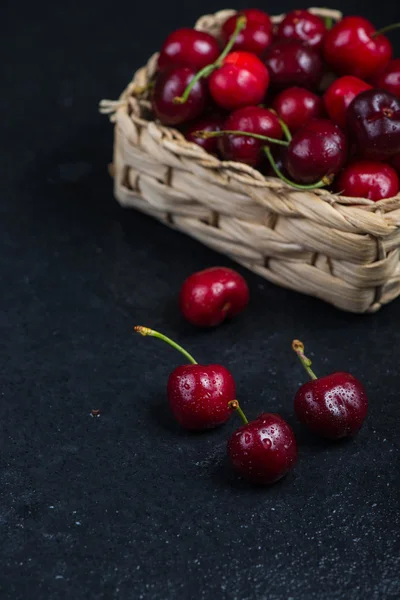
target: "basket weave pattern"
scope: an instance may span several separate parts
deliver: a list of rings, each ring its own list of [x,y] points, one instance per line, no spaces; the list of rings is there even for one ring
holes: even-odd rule
[[[156,71],[157,53],[136,74],[117,102],[102,101],[102,111],[111,113],[111,119],[115,124],[113,168],[115,197],[121,205],[139,210],[197,239],[206,245],[226,255],[275,284],[317,297],[344,310],[357,313],[374,312],[400,294],[400,195],[377,203],[364,199],[349,198],[332,194],[325,190],[299,191],[273,177],[265,177],[256,170],[240,163],[221,161],[193,143],[188,142],[179,131],[161,125],[152,119],[149,100],[140,91],[151,79]],[[224,10],[200,18],[194,27],[218,36],[221,24],[236,11]],[[311,12],[338,20],[342,17],[338,11],[314,8]],[[276,23],[283,19],[281,15],[272,19]]]

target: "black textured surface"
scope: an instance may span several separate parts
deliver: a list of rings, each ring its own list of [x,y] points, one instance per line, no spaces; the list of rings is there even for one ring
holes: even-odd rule
[[[398,387],[400,300],[375,315],[359,317],[341,313],[318,301],[276,287],[242,270],[252,290],[251,308],[236,321],[213,332],[198,332],[183,324],[176,311],[176,293],[183,279],[194,270],[229,261],[138,213],[121,210],[112,198],[112,185],[105,168],[111,157],[112,130],[106,118],[96,114],[100,98],[116,98],[134,72],[174,27],[192,24],[198,15],[224,7],[211,0],[167,3],[156,8],[153,3],[95,1],[4,3],[0,39],[2,61],[0,194],[1,352],[0,454],[1,468],[1,596],[5,599],[175,599],[284,600],[400,598],[399,438],[400,405]],[[278,411],[294,425],[300,445],[300,460],[294,472],[269,490],[255,490],[237,481],[224,461],[225,441],[235,422],[211,434],[187,435],[170,419],[165,400],[165,378],[181,358],[158,341],[132,336],[133,324],[148,324],[178,338],[200,361],[220,361],[233,371],[243,406],[251,417],[263,410]],[[304,339],[319,374],[344,368],[360,378],[369,390],[371,408],[368,420],[355,442],[333,445],[316,441],[295,424],[292,413],[292,396],[304,377],[289,347],[293,337]],[[361,10],[380,27],[396,20],[396,3],[380,2],[378,8],[353,0],[342,4],[348,14]],[[295,7],[294,2],[268,7],[271,13]],[[89,417],[92,408],[101,408],[101,418]]]

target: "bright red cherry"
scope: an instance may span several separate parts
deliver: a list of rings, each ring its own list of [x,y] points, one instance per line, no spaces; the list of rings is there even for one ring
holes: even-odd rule
[[[385,70],[380,74],[373,80],[374,86],[377,88],[384,89],[395,95],[400,98],[400,59],[395,59],[390,61]]]
[[[317,88],[321,80],[323,71],[323,63],[318,51],[313,48],[306,46],[302,43],[294,40],[281,40],[276,42],[268,48],[265,54],[264,62],[268,69],[270,76],[271,86],[277,89],[282,89],[293,86],[298,86],[313,89]]]
[[[269,75],[268,70],[258,57],[248,52],[230,52],[222,62],[222,66],[213,71],[209,78],[209,87],[211,95],[216,103],[223,108],[227,110],[234,110],[241,107],[260,104],[264,100],[269,84]]]
[[[368,409],[368,402],[366,392],[360,381],[350,374],[345,372],[337,372],[318,379],[311,369],[311,361],[304,354],[304,346],[299,340],[294,340],[293,347],[312,380],[300,387],[295,396],[294,407],[297,418],[313,432],[323,437],[334,440],[354,436],[362,426],[367,415]]]
[[[392,46],[387,37],[377,32],[374,26],[366,18],[355,16],[348,16],[339,21],[332,29],[327,32],[324,42],[324,56],[326,61],[332,69],[340,75],[352,75],[364,79],[371,78],[386,67],[392,57]]]
[[[212,267],[193,274],[186,279],[181,288],[179,300],[181,313],[187,321],[196,326],[205,328],[217,326],[226,319],[230,319],[241,313],[249,303],[249,291],[246,281],[237,271],[224,267]]]
[[[216,39],[208,33],[188,28],[181,28],[171,33],[164,42],[161,49],[158,60],[158,69],[162,70],[179,67],[189,67],[197,71],[216,60],[220,53],[220,48]]]
[[[293,10],[287,14],[278,26],[277,37],[280,38],[299,41],[304,43],[309,46],[319,49],[322,47],[323,41],[327,30],[323,19],[313,14],[306,10]]]
[[[226,44],[236,28],[237,17],[241,15],[246,17],[246,26],[239,34],[233,46],[233,50],[238,51],[247,51],[261,57],[272,41],[272,24],[270,18],[267,13],[257,9],[245,9],[227,19],[227,21],[223,24],[221,32],[222,39]]]
[[[366,198],[375,201],[395,196],[399,191],[399,179],[395,170],[389,165],[377,162],[369,161],[358,161],[346,167],[340,175],[336,183],[336,188],[342,195],[351,197]]]
[[[229,402],[235,399],[236,395],[235,383],[231,374],[226,368],[218,364],[210,365],[198,365],[193,357],[180,346],[162,334],[145,327],[137,326],[133,329],[142,335],[155,337],[164,341],[182,353],[192,363],[177,368],[171,373],[168,380],[167,391],[168,400],[171,411],[179,424],[187,430],[204,430],[214,428],[225,423],[229,418],[232,412]]]
[[[341,77],[334,81],[326,91],[323,98],[326,110],[331,120],[344,129],[346,125],[346,115],[347,109],[351,102],[359,93],[372,88],[372,86],[360,79],[351,75]]]
[[[312,92],[306,89],[298,87],[289,87],[278,94],[273,102],[273,107],[279,116],[285,123],[292,134],[312,119],[323,116],[323,106],[322,99]]]
[[[199,131],[220,131],[222,128],[222,117],[218,116],[212,116],[208,117],[205,117],[192,123],[185,129],[184,134],[187,140],[195,143],[202,147],[210,154],[217,154],[218,148],[218,138],[208,138],[196,136],[195,133]]]
[[[182,95],[185,90],[196,74],[194,70],[188,67],[180,67],[159,73],[156,78],[152,101],[152,108],[155,115],[160,120],[162,124],[171,126],[178,125],[199,117],[205,109],[208,97],[206,84],[204,80],[200,80],[195,83],[186,102],[181,104],[175,102],[175,98]]]
[[[235,470],[245,479],[255,484],[270,485],[281,479],[292,469],[296,462],[298,453],[296,440],[293,431],[286,421],[277,414],[264,413],[249,423],[238,405],[236,400],[230,405],[240,411],[244,424],[232,434],[228,441],[227,450],[230,461]]]

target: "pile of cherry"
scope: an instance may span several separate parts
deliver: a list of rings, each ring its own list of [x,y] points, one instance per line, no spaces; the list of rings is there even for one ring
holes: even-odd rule
[[[177,127],[187,138],[223,160],[240,162],[258,169],[266,176],[277,176],[295,188],[308,189],[327,187],[330,191],[351,197],[366,198],[374,201],[395,196],[399,190],[400,156],[400,59],[392,60],[392,45],[383,33],[399,25],[391,25],[379,31],[367,20],[358,16],[347,16],[335,24],[302,9],[289,12],[278,26],[274,26],[266,13],[256,9],[245,9],[229,18],[222,26],[220,41],[208,33],[186,28],[176,30],[167,37],[160,51],[155,79],[149,85],[153,114],[163,125]]]
[[[263,413],[253,421],[248,421],[237,400],[235,383],[232,375],[224,366],[217,364],[201,365],[184,349],[165,335],[143,326],[135,326],[135,332],[161,339],[182,353],[190,363],[178,367],[170,374],[167,386],[167,396],[171,411],[178,423],[187,430],[198,431],[215,428],[227,422],[235,410],[245,423],[229,437],[227,448],[228,456],[234,469],[244,478],[255,484],[272,484],[286,475],[296,463],[298,452],[295,436],[291,427],[280,415],[273,413]],[[298,388],[294,401],[294,410],[298,420],[316,434],[330,440],[335,440],[352,437],[359,431],[367,415],[368,405],[366,393],[360,381],[347,372],[336,372],[318,379],[311,368],[311,362],[304,354],[304,345],[299,341],[294,339],[292,347],[312,380]],[[191,275],[182,285],[180,293],[180,310],[186,320],[197,327],[210,328],[236,316],[245,309],[249,301],[249,289],[243,277],[235,271],[224,267],[213,267]]]

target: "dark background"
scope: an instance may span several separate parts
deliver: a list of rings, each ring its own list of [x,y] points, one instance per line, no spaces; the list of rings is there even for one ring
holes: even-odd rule
[[[174,28],[192,25],[199,15],[225,7],[212,0],[156,4],[143,1],[3,2],[0,23],[1,79],[0,241],[1,307],[0,326],[1,596],[6,599],[176,599],[282,600],[387,599],[400,597],[399,457],[399,300],[371,316],[351,316],[313,299],[278,288],[245,271],[252,293],[251,307],[239,319],[212,332],[199,332],[180,321],[175,296],[183,279],[195,270],[217,264],[232,265],[227,259],[140,214],[122,210],[114,200],[106,168],[112,157],[112,126],[97,110],[100,98],[116,99],[135,71]],[[133,336],[132,325],[147,324],[175,337],[201,361],[221,361],[233,372],[242,404],[251,418],[264,410],[279,411],[294,426],[301,447],[298,467],[283,481],[270,489],[256,490],[236,480],[225,461],[225,442],[238,420],[213,433],[191,436],[177,428],[166,407],[165,385],[168,374],[181,359],[158,341]],[[319,374],[342,368],[359,377],[370,391],[370,416],[355,442],[334,445],[318,441],[298,427],[292,415],[292,398],[304,375],[289,347],[293,336],[304,340]],[[349,14],[361,11],[380,27],[399,19],[398,1],[368,4],[359,0],[342,1],[335,6]],[[293,2],[257,5],[273,14],[300,6]],[[92,408],[101,409],[100,419],[89,416]],[[399,51],[398,32],[390,36]],[[231,2],[229,7],[243,8],[243,2]]]

